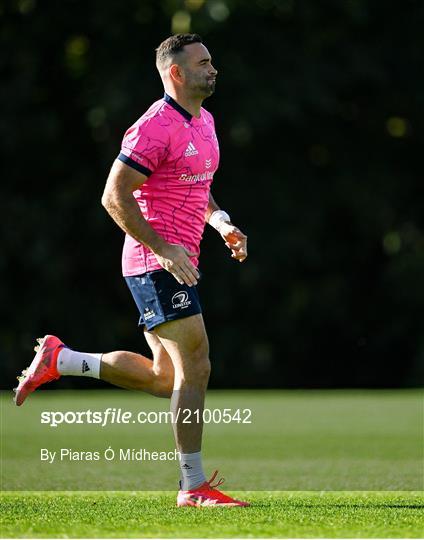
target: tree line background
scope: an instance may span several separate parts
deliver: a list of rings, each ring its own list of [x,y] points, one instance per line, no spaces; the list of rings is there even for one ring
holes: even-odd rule
[[[404,387],[422,384],[424,352],[424,236],[422,162],[423,134],[422,3],[418,1],[324,0],[320,2],[293,0],[198,0],[54,1],[17,0],[0,3],[1,189],[2,240],[0,261],[2,322],[0,326],[0,356],[3,389],[13,387],[15,375],[30,363],[35,338],[46,333],[56,334],[75,349],[97,352],[118,349],[149,352],[137,325],[138,313],[119,271],[123,235],[101,207],[100,198],[110,166],[118,153],[123,133],[163,92],[154,64],[154,48],[172,32],[193,31],[201,34],[219,72],[215,95],[204,104],[214,114],[223,158],[212,189],[216,200],[249,236],[249,258],[241,265],[233,261],[215,231],[207,230],[202,244],[200,292],[211,345],[212,387]],[[60,387],[103,384],[69,377],[58,382]]]

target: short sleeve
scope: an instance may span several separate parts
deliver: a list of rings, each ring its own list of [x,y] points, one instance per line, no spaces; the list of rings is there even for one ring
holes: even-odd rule
[[[149,176],[157,169],[167,153],[168,143],[168,134],[165,127],[161,126],[156,116],[145,120],[141,119],[128,129],[123,138],[121,149],[118,159],[144,175]]]

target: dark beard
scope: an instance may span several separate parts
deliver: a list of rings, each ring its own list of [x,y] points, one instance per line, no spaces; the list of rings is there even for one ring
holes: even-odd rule
[[[216,81],[212,82],[209,86],[210,92],[212,95],[215,91]]]
[[[215,90],[215,87],[216,83],[214,82],[212,83],[206,83],[200,86],[199,87],[199,91],[206,97],[207,97],[213,94]]]
[[[215,82],[211,83],[207,81],[202,81],[193,87],[194,92],[192,94],[196,94],[203,99],[204,99],[210,96],[214,93],[215,89]]]

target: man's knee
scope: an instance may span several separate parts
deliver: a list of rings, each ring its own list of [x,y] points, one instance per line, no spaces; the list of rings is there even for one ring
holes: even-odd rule
[[[202,344],[190,353],[183,363],[183,375],[186,380],[191,380],[199,382],[207,382],[209,378],[211,370],[211,365],[210,363],[207,344]]]
[[[205,330],[202,315],[197,315],[169,322],[159,326],[156,332],[159,339],[166,349],[173,362],[177,379],[182,379],[190,383],[199,384],[203,386],[208,380],[211,368],[209,358],[209,347],[207,335]]]
[[[211,365],[210,361],[208,357],[205,357],[195,365],[195,370],[199,379],[204,380],[208,380],[210,375],[211,369]]]

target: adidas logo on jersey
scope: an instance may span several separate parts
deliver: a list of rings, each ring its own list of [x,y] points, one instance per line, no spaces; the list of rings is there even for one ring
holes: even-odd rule
[[[185,157],[188,157],[193,156],[198,154],[198,152],[193,143],[191,142],[190,141],[184,153]]]

